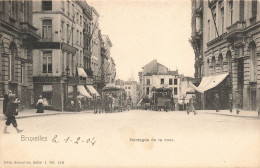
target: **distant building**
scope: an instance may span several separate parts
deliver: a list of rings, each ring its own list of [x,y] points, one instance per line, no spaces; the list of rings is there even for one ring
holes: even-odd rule
[[[138,98],[138,94],[137,90],[138,92],[137,88],[138,90],[137,82],[135,81],[124,81],[124,88],[126,92],[128,98],[130,96],[132,100],[133,106],[134,107],[136,107],[137,104],[139,99]]]
[[[127,98],[129,98],[129,96],[131,97],[132,101],[134,107],[136,107],[137,104],[139,100],[138,93],[138,85],[136,81],[131,80],[125,81],[118,79],[117,79],[115,83],[117,87],[118,85],[119,87],[124,89],[126,93]]]
[[[168,68],[161,64],[156,61],[158,60],[153,60],[153,61],[144,66],[142,72],[139,72],[140,86],[142,88],[140,88],[142,96],[148,95],[148,96],[152,97],[152,93],[151,91],[153,87],[158,88],[163,88],[161,87],[167,88],[171,88],[173,89],[173,93],[172,93],[174,98],[180,99],[180,79],[183,75],[178,74],[178,70],[174,71],[170,71]]]

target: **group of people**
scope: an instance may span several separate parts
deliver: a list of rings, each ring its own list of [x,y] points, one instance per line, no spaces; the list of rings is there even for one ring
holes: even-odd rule
[[[240,105],[242,100],[240,95],[238,91],[237,90],[235,98],[233,98],[233,94],[231,92],[229,95],[228,101],[229,105],[229,109],[232,114],[233,108],[233,106],[235,103],[236,113],[239,114],[240,110],[239,111]],[[216,112],[219,112],[221,103],[220,100],[220,98],[218,94],[216,94],[215,97],[215,104]]]
[[[18,129],[18,125],[15,116],[19,115],[18,114],[18,105],[20,104],[20,100],[17,98],[15,94],[13,94],[11,90],[8,90],[6,94],[4,95],[3,106],[3,112],[6,117],[7,117],[6,121],[5,125],[6,124],[3,132],[4,134],[8,134],[7,127],[10,126],[11,123],[16,130],[18,134],[19,133],[23,131],[23,130]]]
[[[116,96],[114,96],[111,94],[106,94],[101,98],[102,97],[97,97],[95,98],[93,103],[94,107],[94,114],[99,113],[104,113],[102,112],[109,113],[115,111],[115,110],[122,111],[122,108],[125,107],[126,107],[127,110],[130,110],[132,107],[132,100],[130,96],[128,97],[126,101],[121,100],[121,98]]]

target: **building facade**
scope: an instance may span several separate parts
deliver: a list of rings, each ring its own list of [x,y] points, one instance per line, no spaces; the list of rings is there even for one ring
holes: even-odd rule
[[[84,92],[83,95],[88,97],[84,89],[83,85],[93,83],[92,79],[88,78],[84,70],[84,60],[83,56],[84,48],[83,38],[84,20],[84,5],[79,1],[62,1],[37,1],[33,2],[33,25],[38,28],[41,33],[41,41],[34,45],[33,68],[34,98],[34,102],[36,102],[39,95],[42,95],[47,101],[50,108],[57,110],[65,110],[70,98],[76,98],[79,93],[77,92]]]
[[[83,10],[83,19],[84,23],[83,32],[83,46],[84,44],[83,51],[83,62],[84,66],[83,66],[86,73],[87,73],[88,77],[93,77],[93,72],[91,68],[91,62],[92,50],[91,46],[92,47],[91,43],[92,39],[92,23],[93,19],[92,12],[92,7],[90,6],[85,2],[81,2],[84,7]]]
[[[123,88],[125,89],[127,96],[127,97],[131,97],[132,101],[133,108],[134,107],[136,107],[139,99],[138,100],[138,95],[137,88],[138,90],[138,85],[136,81],[124,81],[123,85],[124,83]]]
[[[37,34],[38,29],[33,26],[32,9],[32,1],[19,1],[11,0],[9,1],[0,1],[0,104],[2,105],[3,96],[8,90],[12,90],[15,95],[20,98],[21,102],[21,107],[26,108],[30,107],[33,103],[33,44],[41,39],[38,33]]]
[[[146,94],[147,95],[152,98],[152,92],[151,92],[154,87],[157,88],[172,88],[173,90],[173,97],[176,99],[180,99],[180,75],[178,74],[178,70],[174,71],[169,71],[169,69],[163,65],[157,62],[157,60],[153,60],[153,61],[144,66],[142,72],[139,72],[140,85],[143,98]]]
[[[204,93],[202,96],[203,107],[206,108],[205,104],[211,104],[206,101],[208,98],[216,93],[220,93],[220,96],[225,107],[226,98],[229,93],[233,93],[233,95],[239,95],[242,97],[241,108],[248,110],[255,110],[259,108],[260,96],[260,26],[260,2],[256,0],[249,0],[247,1],[243,0],[235,1],[229,0],[223,1],[219,0],[207,1],[191,1],[202,5],[202,14],[203,18],[202,20],[203,54],[202,53],[203,60],[202,77],[215,76],[223,74],[228,74],[227,78],[225,78],[221,84]]]
[[[102,35],[102,37],[104,44],[105,57],[104,62],[104,69],[103,74],[104,72],[105,82],[108,83],[115,83],[116,73],[116,67],[115,67],[116,65],[114,60],[111,55],[111,50],[112,46],[113,46],[111,41],[108,35]]]

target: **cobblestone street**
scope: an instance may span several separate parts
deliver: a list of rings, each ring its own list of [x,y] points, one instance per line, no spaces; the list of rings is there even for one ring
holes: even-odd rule
[[[165,166],[169,165],[176,166],[189,166],[196,167],[213,165],[221,167],[225,166],[230,167],[236,166],[255,167],[260,166],[259,156],[260,134],[259,135],[260,121],[257,112],[247,112],[243,111],[238,115],[224,111],[217,113],[213,111],[198,111],[198,115],[187,115],[184,111],[164,112],[137,110],[111,113],[94,114],[90,111],[77,113],[65,113],[57,115],[49,115],[33,117],[28,117],[28,113],[26,118],[17,119],[18,124],[24,131],[20,134],[16,134],[15,129],[11,127],[7,128],[10,133],[3,135],[1,130],[1,148],[4,146],[9,149],[8,154],[1,158],[1,165],[6,161],[23,161],[14,158],[23,158],[27,161],[38,161],[45,162],[55,161],[54,165],[58,165],[58,161],[65,161],[64,166],[79,165],[100,166],[100,163],[110,163],[115,166]],[[2,129],[4,126],[4,120],[0,120]],[[45,111],[46,115],[52,111]],[[9,155],[13,155],[12,160],[10,159]],[[47,137],[46,142],[43,137]],[[77,157],[79,161],[75,163]],[[24,112],[19,115],[25,115]],[[17,153],[18,148],[20,152]]]

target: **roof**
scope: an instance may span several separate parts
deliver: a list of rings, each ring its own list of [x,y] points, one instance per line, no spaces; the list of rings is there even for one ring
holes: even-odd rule
[[[167,74],[168,72],[168,68],[165,66],[159,63],[158,63],[156,59],[154,59],[154,60],[147,64],[143,67],[142,66],[144,73],[144,75],[150,75],[157,74],[155,75],[162,74]]]

